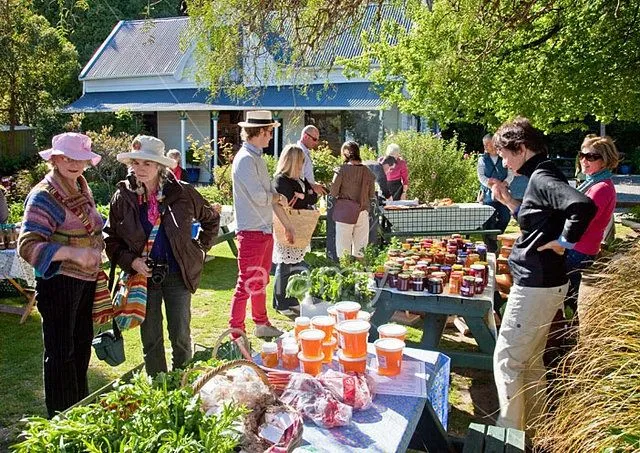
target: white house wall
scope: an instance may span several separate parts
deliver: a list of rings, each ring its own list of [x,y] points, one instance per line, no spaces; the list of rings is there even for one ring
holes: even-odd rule
[[[166,149],[174,148],[178,150],[182,150],[181,143],[181,124],[179,112],[158,112],[157,122],[158,126],[158,138],[164,141]],[[210,125],[210,113],[207,111],[188,111],[187,114],[187,119],[185,135],[185,150],[189,147],[186,138],[190,135],[201,143],[206,139],[210,137],[211,126]]]

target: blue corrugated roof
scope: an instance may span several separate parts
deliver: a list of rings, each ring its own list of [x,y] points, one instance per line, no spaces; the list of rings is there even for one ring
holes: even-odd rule
[[[188,25],[189,18],[180,17],[162,19],[122,21],[118,23],[110,35],[79,75],[81,80],[170,74],[174,74],[184,54],[180,48],[181,35]]]
[[[374,110],[383,106],[383,102],[373,90],[373,84],[368,82],[358,82],[354,83],[341,83],[329,85],[309,85],[303,94],[298,86],[268,87],[241,100],[234,99],[223,93],[213,99],[209,99],[209,94],[206,90],[188,89],[176,89],[86,93],[79,99],[64,109],[67,113],[87,112],[109,112],[124,110],[141,112],[148,111],[213,110],[241,110],[259,107],[274,110],[310,109],[321,110],[347,110]]]

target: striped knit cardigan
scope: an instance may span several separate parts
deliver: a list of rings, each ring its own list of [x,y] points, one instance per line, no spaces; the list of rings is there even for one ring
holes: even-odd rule
[[[88,269],[69,261],[51,261],[55,254],[62,246],[67,245],[78,247],[91,247],[103,251],[104,245],[101,233],[103,224],[102,218],[96,208],[90,189],[82,175],[78,179],[81,192],[89,196],[91,203],[83,206],[96,235],[89,236],[86,229],[80,219],[71,211],[59,203],[46,189],[49,184],[55,188],[62,197],[66,197],[68,193],[55,171],[46,175],[44,179],[33,188],[29,194],[25,203],[25,210],[18,242],[18,254],[35,268],[35,277],[50,278],[55,275],[60,274],[88,281],[95,280],[99,267]]]

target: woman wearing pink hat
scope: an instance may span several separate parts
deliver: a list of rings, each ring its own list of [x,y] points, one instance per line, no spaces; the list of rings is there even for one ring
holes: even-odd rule
[[[44,381],[46,406],[50,417],[88,396],[87,371],[90,359],[93,334],[92,310],[98,273],[104,244],[102,237],[103,220],[96,208],[91,192],[82,173],[90,165],[96,165],[102,158],[91,151],[91,138],[79,133],[64,133],[53,137],[51,149],[39,153],[52,169],[28,194],[18,245],[18,254],[34,267],[36,276],[36,301],[42,320],[44,347]]]

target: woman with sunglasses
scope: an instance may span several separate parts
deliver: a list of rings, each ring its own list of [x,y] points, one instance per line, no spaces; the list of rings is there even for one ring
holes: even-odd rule
[[[578,156],[580,169],[587,179],[576,189],[593,200],[597,208],[597,212],[582,237],[571,250],[567,250],[566,255],[567,276],[569,280],[569,289],[564,305],[571,307],[577,317],[577,295],[582,275],[582,271],[590,267],[600,250],[600,246],[606,232],[613,227],[613,214],[616,203],[616,190],[611,178],[613,169],[617,167],[619,160],[618,152],[612,139],[607,136],[602,137],[591,133],[585,137]]]

